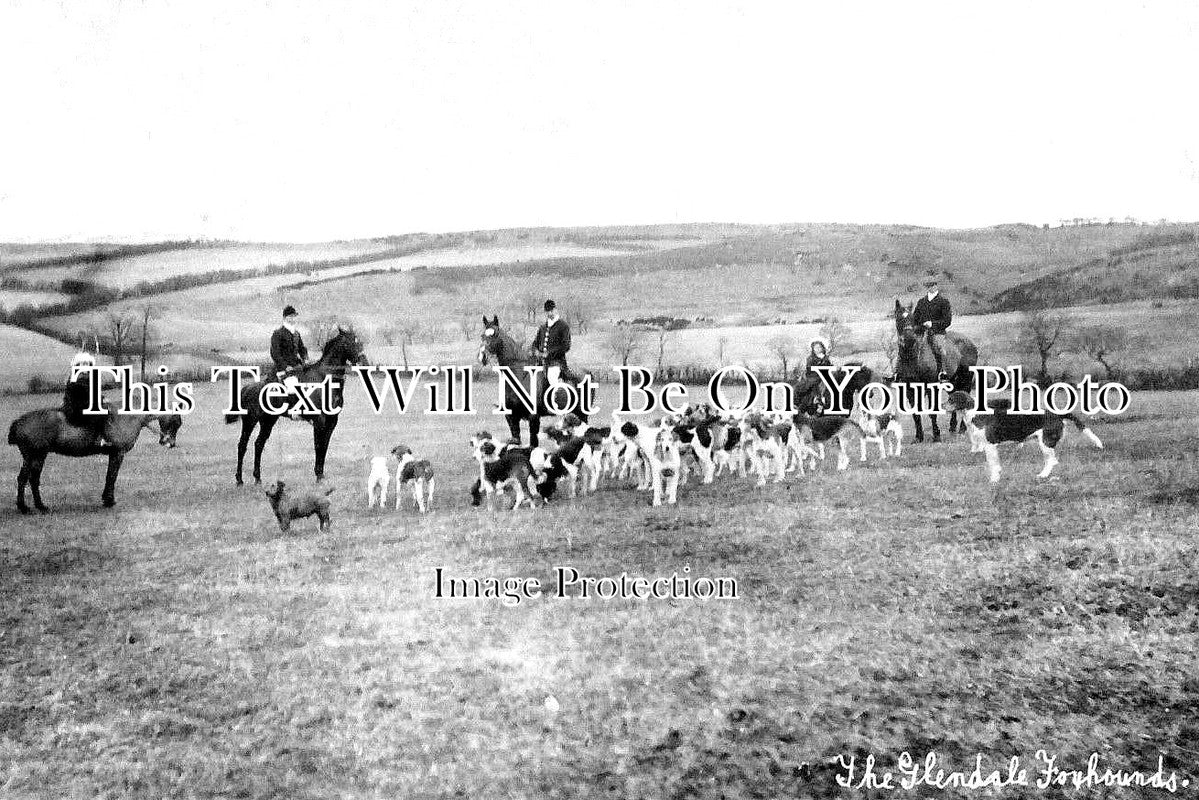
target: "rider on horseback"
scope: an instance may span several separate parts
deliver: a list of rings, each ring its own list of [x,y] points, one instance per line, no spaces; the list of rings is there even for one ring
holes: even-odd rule
[[[945,333],[952,321],[952,312],[949,300],[939,293],[937,273],[929,271],[923,282],[928,294],[918,300],[913,311],[913,323],[919,328],[923,328],[936,361],[939,382],[948,379],[943,367]]]
[[[307,365],[308,352],[297,326],[299,316],[297,310],[289,304],[283,311],[283,324],[273,332],[270,344],[270,352],[277,376],[283,384],[291,388],[293,393],[298,392],[299,377],[296,373]],[[298,406],[294,404],[289,408],[288,415],[291,419],[299,419]]]
[[[567,365],[566,356],[571,347],[571,333],[569,325],[558,315],[555,302],[551,299],[544,303],[545,323],[538,329],[532,344],[532,349],[541,359],[542,363],[546,368],[547,379],[549,387],[555,387],[572,376]]]
[[[800,398],[812,395],[810,409],[816,413],[822,413],[826,403],[826,389],[820,376],[813,368],[821,366],[833,367],[829,353],[829,341],[823,337],[817,336],[811,340],[808,356],[805,365],[805,369],[797,388],[797,393]]]
[[[93,367],[96,363],[95,358],[87,352],[79,352],[73,358],[71,364],[72,377],[67,380],[62,409],[68,423],[82,429],[94,438],[95,447],[103,447],[109,444],[105,438],[104,434],[108,419],[107,411],[104,407],[102,397],[100,407],[105,413],[95,414],[83,413],[88,406],[93,380],[92,374],[85,372],[75,376],[74,372],[77,367]]]

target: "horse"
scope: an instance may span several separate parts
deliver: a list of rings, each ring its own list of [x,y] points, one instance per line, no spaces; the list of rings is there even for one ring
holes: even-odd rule
[[[489,354],[499,366],[510,368],[518,380],[525,381],[524,367],[537,365],[534,360],[522,352],[521,347],[500,327],[498,315],[489,320],[484,314],[483,319],[484,329],[481,335],[478,358],[480,364],[486,364]],[[530,447],[538,447],[541,417],[554,416],[555,412],[549,410],[545,401],[548,388],[547,374],[544,369],[539,372],[534,387],[535,413],[530,414],[529,410],[521,401],[518,394],[511,386],[507,386],[505,392],[505,404],[508,409],[507,420],[512,439],[519,442],[521,431],[520,424],[522,420],[528,423]],[[589,416],[583,412],[581,395],[574,408],[568,409],[566,413],[572,413],[585,423]],[[578,382],[564,377],[562,381],[577,387]]]
[[[362,345],[352,329],[339,326],[336,335],[327,342],[318,361],[304,366],[296,375],[302,383],[319,383],[331,376],[334,386],[334,407],[340,409],[343,397],[345,371],[348,366],[369,364]],[[249,439],[256,426],[260,430],[255,442],[253,477],[256,484],[261,484],[261,455],[279,415],[263,409],[260,400],[260,391],[270,380],[254,382],[241,388],[240,401],[245,414],[225,414],[226,425],[241,418],[242,426],[237,450],[236,485],[243,485],[243,463]],[[326,455],[331,438],[340,417],[327,409],[317,414],[302,413],[301,418],[312,424],[315,457],[314,474],[318,482],[323,479]]]
[[[115,506],[115,484],[125,456],[135,445],[142,429],[152,423],[160,422],[160,417],[175,416],[149,413],[134,413],[126,414],[110,411],[104,433],[109,444],[103,447],[97,446],[94,436],[87,431],[69,423],[60,407],[32,410],[14,420],[8,432],[8,443],[19,448],[23,461],[17,480],[17,507],[21,513],[30,513],[25,498],[26,484],[30,488],[35,508],[42,513],[49,511],[41,499],[40,486],[41,474],[47,454],[53,453],[73,458],[108,455],[108,465],[101,503],[105,508]]]
[[[912,305],[904,307],[897,298],[895,302],[894,313],[898,344],[895,381],[899,383],[922,383],[933,384],[938,382],[936,359],[927,335],[912,322]],[[955,391],[967,391],[973,382],[970,368],[978,363],[978,349],[969,338],[953,332],[946,332],[944,339],[943,367]],[[950,433],[965,432],[966,425],[964,418],[959,421],[956,409],[950,415]],[[913,414],[916,443],[923,442],[924,434],[920,414]],[[934,443],[940,441],[940,433],[935,414],[929,414]]]

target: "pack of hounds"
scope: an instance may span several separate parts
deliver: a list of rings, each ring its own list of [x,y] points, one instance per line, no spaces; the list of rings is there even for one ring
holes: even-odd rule
[[[826,446],[837,446],[837,469],[849,467],[851,450],[857,448],[861,462],[867,459],[868,445],[877,446],[880,459],[900,454],[902,430],[894,417],[864,415],[860,418],[758,412],[719,414],[706,404],[660,418],[656,423],[634,422],[614,412],[611,426],[596,427],[569,413],[545,431],[552,444],[547,447],[524,447],[515,442],[499,442],[487,431],[479,431],[470,438],[472,453],[479,466],[479,476],[470,489],[473,505],[487,504],[494,511],[497,497],[510,490],[514,496],[513,509],[527,503],[531,507],[552,502],[564,485],[569,498],[597,490],[601,479],[637,480],[637,490],[652,492],[652,506],[677,503],[679,485],[685,484],[694,470],[701,482],[708,485],[723,474],[754,478],[759,486],[783,481],[790,472],[802,476],[826,456]]]
[[[514,441],[500,442],[485,430],[470,436],[471,453],[478,466],[478,477],[469,489],[473,505],[496,510],[498,497],[512,491],[512,510],[527,504],[531,509],[552,502],[564,488],[569,499],[598,490],[601,480],[637,481],[637,490],[651,492],[653,506],[677,503],[678,490],[694,471],[704,485],[725,474],[754,479],[757,486],[784,481],[790,473],[802,477],[825,459],[827,450],[836,447],[836,470],[848,469],[853,450],[864,463],[875,447],[881,460],[902,455],[902,428],[895,415],[859,413],[855,416],[817,416],[800,413],[734,412],[720,415],[705,403],[651,423],[632,421],[613,411],[610,426],[594,426],[569,413],[544,431],[552,444],[528,448]],[[1008,415],[1002,402],[990,414],[973,414],[971,396],[955,391],[948,397],[948,408],[965,412],[972,452],[984,452],[991,482],[999,480],[998,444],[1036,440],[1046,460],[1039,477],[1047,478],[1058,463],[1056,449],[1063,437],[1065,421],[1073,423],[1097,449],[1104,445],[1075,414]],[[413,507],[423,513],[431,510],[435,486],[435,472],[429,460],[418,458],[408,446],[400,443],[384,455],[372,455],[366,485],[367,507],[385,508],[390,487],[394,485],[394,509],[402,508],[404,495],[411,495]],[[315,514],[327,525],[327,500],[316,495],[289,501],[272,497],[272,505],[286,531],[285,519]]]

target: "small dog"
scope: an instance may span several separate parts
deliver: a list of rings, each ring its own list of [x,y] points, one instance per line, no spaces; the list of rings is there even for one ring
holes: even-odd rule
[[[333,492],[333,488],[324,489],[323,493],[307,492],[293,496],[287,491],[285,482],[280,480],[270,489],[265,490],[264,493],[268,499],[283,533],[289,533],[291,521],[316,515],[320,521],[320,529],[323,533],[331,528],[330,502],[329,495]]]
[[[860,438],[863,434],[862,428],[847,416],[836,415],[816,416],[798,412],[793,417],[795,427],[802,436],[820,447],[821,456],[823,459],[823,444],[835,439],[839,447],[837,469],[840,471],[848,468],[850,461],[847,451],[850,440],[856,436]]]
[[[495,495],[502,493],[511,486],[516,498],[512,508],[516,510],[526,500],[531,508],[536,508],[532,498],[541,494],[537,473],[530,461],[530,449],[512,445],[498,446],[489,438],[479,438],[475,453],[480,469],[479,478],[471,490],[473,504],[478,505],[485,494],[489,511],[495,511]]]
[[[984,452],[988,466],[990,483],[998,482],[1001,471],[997,445],[1006,442],[1020,442],[1035,437],[1046,462],[1037,478],[1047,478],[1058,463],[1056,449],[1064,434],[1065,421],[1069,420],[1098,449],[1103,449],[1103,442],[1073,413],[1061,415],[1051,413],[1031,414],[1007,414],[1010,403],[1003,400],[990,403],[992,413],[975,413],[973,398],[963,390],[949,393],[945,410],[962,412],[965,417],[972,447],[971,452]]]
[[[739,425],[744,450],[751,466],[751,471],[758,476],[757,487],[765,486],[770,475],[776,483],[783,481],[786,473],[787,457],[783,448],[783,431],[791,429],[773,423],[765,416],[759,413],[752,413],[742,418]]]
[[[650,426],[629,421],[621,422],[616,412],[613,412],[614,430],[620,441],[627,443],[625,454],[630,469],[636,469],[639,475],[638,490],[653,490],[652,506],[661,506],[665,495],[667,503],[674,504],[677,500],[677,489],[683,465],[678,441],[673,426],[661,424]]]
[[[177,435],[183,423],[183,418],[181,414],[173,413],[171,414],[160,414],[157,418],[157,423],[160,435],[159,444],[168,448],[176,448],[176,443]]]
[[[434,472],[429,460],[417,460],[408,446],[401,444],[393,448],[391,453],[399,462],[396,474],[396,497],[395,508],[399,511],[401,504],[401,488],[409,484],[417,508],[423,513],[427,512],[433,497],[435,485]]]
[[[548,463],[543,476],[556,481],[566,477],[569,482],[569,498],[576,498],[580,475],[584,495],[588,492],[594,479],[598,479],[598,467],[593,454],[595,450],[584,437],[575,435],[573,431],[556,428],[550,428],[546,434],[558,444],[557,450],[548,456]]]
[[[901,442],[903,433],[901,425],[898,419],[895,415],[888,413],[877,415],[863,412],[859,422],[862,433],[860,441],[860,461],[865,462],[867,458],[867,443],[874,443],[879,447],[880,459],[886,460],[889,451],[892,456],[897,457],[901,455]],[[888,433],[891,437],[890,448],[888,444]]]
[[[379,509],[384,508],[387,498],[388,486],[391,480],[388,456],[374,456],[370,458],[371,470],[368,476],[366,485],[368,508],[373,507],[377,501]]]

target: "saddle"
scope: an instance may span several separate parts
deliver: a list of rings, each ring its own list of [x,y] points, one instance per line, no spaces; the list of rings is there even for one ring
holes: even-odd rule
[[[962,352],[958,342],[961,338],[958,334],[947,332],[941,335],[943,355],[942,364],[946,374],[952,377],[956,374],[961,363]],[[921,360],[926,356],[928,360],[929,368],[934,370],[936,361],[932,348],[931,338],[934,334],[929,333],[924,338],[924,345],[922,349]]]

